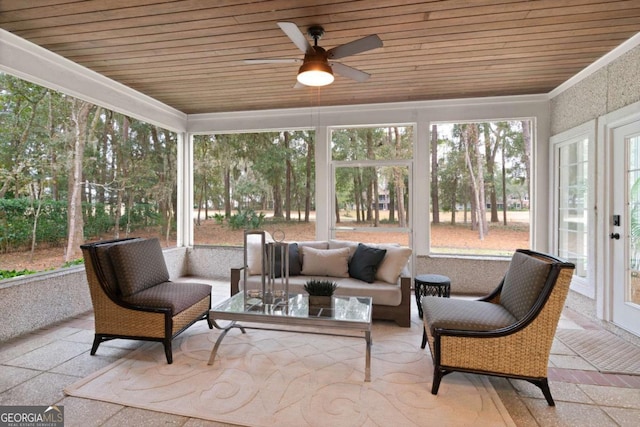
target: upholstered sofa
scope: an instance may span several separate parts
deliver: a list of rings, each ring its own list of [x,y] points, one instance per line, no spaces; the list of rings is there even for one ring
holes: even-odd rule
[[[310,280],[330,280],[338,284],[335,295],[358,296],[371,296],[373,303],[373,319],[395,321],[399,326],[410,327],[411,281],[408,265],[411,254],[411,248],[390,244],[364,244],[352,241],[329,240],[317,241],[289,242],[289,293],[305,293],[304,288],[305,283]],[[263,267],[261,240],[254,235],[247,240],[246,249],[246,267],[231,269],[231,295],[244,289],[246,279],[247,289],[257,289],[261,288]],[[273,241],[267,232],[265,241]]]

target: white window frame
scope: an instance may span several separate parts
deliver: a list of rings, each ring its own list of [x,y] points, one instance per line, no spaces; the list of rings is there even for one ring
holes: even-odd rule
[[[551,252],[557,255],[559,242],[559,196],[558,192],[559,184],[559,164],[560,160],[559,153],[560,148],[586,139],[588,146],[587,160],[588,164],[587,219],[587,274],[586,278],[574,275],[571,282],[571,289],[590,298],[595,298],[596,268],[596,194],[596,160],[595,156],[596,140],[596,121],[592,120],[581,125],[551,137],[550,142],[551,147],[550,152],[551,183],[550,194],[551,199],[550,204],[551,208],[550,229]]]

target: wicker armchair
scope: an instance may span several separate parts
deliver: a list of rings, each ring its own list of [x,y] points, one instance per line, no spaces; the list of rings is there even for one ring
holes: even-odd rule
[[[172,364],[172,339],[197,321],[206,319],[210,327],[209,312],[211,305],[211,286],[206,284],[190,283],[178,283],[169,281],[169,277],[159,241],[155,239],[128,238],[82,245],[85,269],[94,310],[95,324],[95,336],[91,352],[94,356],[101,342],[117,338],[163,342],[167,363]]]
[[[424,326],[434,364],[432,394],[437,394],[442,377],[450,372],[457,371],[514,378],[527,380],[540,388],[550,406],[555,406],[548,384],[547,375],[548,360],[553,340],[575,266],[552,256],[528,250],[519,249],[515,252],[507,272],[499,286],[488,296],[480,300],[469,300],[426,297],[422,299]]]

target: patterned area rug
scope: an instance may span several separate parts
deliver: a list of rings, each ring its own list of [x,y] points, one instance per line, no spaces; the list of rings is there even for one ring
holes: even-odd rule
[[[559,340],[590,363],[601,372],[606,373],[628,374],[633,375],[640,375],[640,348],[626,341],[607,331],[601,330],[563,329],[558,329],[556,336]]]
[[[219,332],[210,330],[200,321],[174,342],[174,364],[167,365],[161,344],[148,343],[128,356],[67,388],[65,394],[179,415],[247,426],[462,426],[466,425],[501,426],[515,425],[486,377],[453,373],[444,378],[437,396],[430,394],[432,367],[429,351],[420,349],[421,325],[413,324],[411,328],[400,328],[389,322],[374,323],[370,383],[364,382],[365,339],[253,330],[248,330],[246,335],[234,329],[222,340],[214,366],[208,366],[207,361]]]

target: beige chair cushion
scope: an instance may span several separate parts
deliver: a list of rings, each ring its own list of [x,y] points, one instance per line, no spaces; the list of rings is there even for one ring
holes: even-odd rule
[[[331,249],[318,249],[308,246],[304,246],[300,248],[302,253],[302,274],[308,276],[314,275],[321,276],[344,277],[349,277],[348,268],[349,252],[349,248]]]

